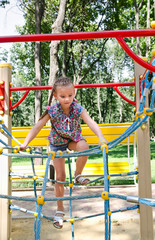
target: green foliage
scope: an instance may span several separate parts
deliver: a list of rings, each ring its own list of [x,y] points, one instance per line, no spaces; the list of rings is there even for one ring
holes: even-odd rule
[[[155,135],[155,114],[153,114],[150,118],[150,137],[153,139]]]
[[[1,0],[0,3],[0,7],[1,7],[5,8],[6,4],[10,4],[10,1],[6,0]]]
[[[124,82],[131,82],[134,75],[134,71],[133,62],[114,39],[90,39],[88,40],[75,40],[61,41],[59,47],[57,56],[59,65],[58,76],[66,75],[72,78],[75,83],[101,83]],[[133,1],[129,0],[125,1],[117,0],[112,1],[98,0],[69,0],[67,3],[65,19],[63,26],[63,32],[72,32],[129,29],[135,29],[135,9]],[[100,88],[100,99],[98,100],[97,89],[85,89],[77,91],[77,99],[87,110],[92,118],[99,123],[108,123],[132,121],[132,110],[133,106],[129,104],[119,97],[113,88]],[[14,43],[11,53],[11,62],[13,66],[13,82],[14,86],[35,86],[34,57],[34,42],[31,43]],[[33,125],[34,119],[34,92],[30,92],[25,100],[14,110],[13,121],[13,126],[20,126]],[[23,27],[17,27],[19,34],[35,34],[35,1],[21,0],[20,7],[24,13],[25,23]],[[41,33],[51,33],[52,25],[57,17],[60,1],[49,1],[45,0],[45,9],[41,24]],[[41,67],[42,85],[48,85],[50,60],[50,42],[41,42]],[[146,28],[146,17],[147,13],[146,0],[144,0],[143,5],[140,11],[140,28]],[[118,88],[126,97],[134,101],[132,94],[134,90],[133,87]],[[125,40],[131,49],[136,52],[136,38],[126,38]],[[44,112],[47,103],[48,95],[48,91],[43,91],[42,102],[42,108]],[[21,98],[24,92],[13,92],[13,105]],[[140,38],[141,51],[144,56],[146,52],[146,42],[145,38]],[[153,116],[150,119],[151,136],[153,137],[154,133],[154,121]],[[0,52],[0,56],[3,60],[7,59],[7,53]],[[155,43],[155,39],[151,37],[150,53]],[[101,117],[99,116],[98,101],[100,102]],[[150,20],[153,20],[153,8],[151,8],[151,16]],[[153,7],[153,0],[151,0],[151,4]],[[141,2],[137,0],[137,5]]]
[[[8,60],[8,51],[7,50],[2,48],[1,46],[0,48],[0,62],[4,62],[2,61],[7,62]]]

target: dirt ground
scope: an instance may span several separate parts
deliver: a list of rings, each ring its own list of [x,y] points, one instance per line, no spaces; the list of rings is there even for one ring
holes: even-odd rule
[[[101,240],[105,239],[104,236],[104,220],[100,218],[96,219],[89,219],[76,222],[74,228],[74,235],[76,240]],[[125,221],[121,220],[117,221],[117,220],[112,221],[111,235],[111,239],[114,240],[139,240],[139,220],[135,219],[130,219]],[[41,225],[41,239],[44,240],[55,240],[59,239],[72,240],[71,225],[70,223],[64,223],[64,225],[63,229],[59,230],[55,229],[52,224],[52,222],[45,219],[46,220],[42,220]],[[32,219],[14,219],[12,225],[12,240],[34,240],[34,220]],[[155,228],[154,230],[154,236],[155,234]]]
[[[111,235],[111,240],[140,240],[140,236],[139,213],[135,210],[124,212],[120,212],[112,214]],[[75,240],[105,240],[105,232],[104,234],[105,227],[104,220],[104,216],[95,217],[86,219],[80,221],[76,221],[74,225],[74,234]],[[12,218],[12,229],[11,236],[12,240],[34,240],[34,219],[32,216],[19,211],[13,211]],[[79,200],[73,201],[73,216],[81,217],[104,212],[104,203],[102,198],[95,198],[87,200],[89,199]],[[55,240],[59,239],[72,240],[71,223],[64,223],[63,229],[59,230],[54,228],[52,222],[46,219],[42,218],[41,221],[41,240]],[[132,187],[116,187],[111,189],[111,193],[136,196],[138,192],[138,188],[134,186]],[[96,189],[82,188],[80,189],[75,189],[72,193],[76,195],[95,194],[95,195],[101,193],[102,189]],[[131,205],[125,201],[118,199],[110,199],[111,211],[124,207]],[[55,203],[46,202],[43,208],[43,214],[47,216],[54,216],[56,208]],[[29,202],[24,202],[16,201],[12,203],[35,212],[35,205]],[[13,195],[18,196],[32,197],[34,192],[14,192]],[[70,218],[69,217],[69,208],[68,201],[64,201],[65,210],[66,214],[66,219]],[[46,192],[46,197],[54,196],[54,191],[52,190]],[[155,208],[153,208],[154,228],[154,237],[155,235]],[[153,184],[152,187],[153,198],[155,198],[155,184]],[[66,189],[65,194],[67,197],[68,193],[68,189]]]

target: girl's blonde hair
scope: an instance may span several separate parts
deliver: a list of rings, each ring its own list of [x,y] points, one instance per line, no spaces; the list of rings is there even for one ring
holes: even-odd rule
[[[56,92],[57,87],[66,87],[71,85],[74,86],[72,80],[69,78],[65,77],[61,77],[59,78],[54,82],[50,97],[48,103],[49,107],[51,105],[53,97],[53,93]],[[41,120],[44,116],[48,114],[48,110],[46,110],[42,115],[39,120]]]

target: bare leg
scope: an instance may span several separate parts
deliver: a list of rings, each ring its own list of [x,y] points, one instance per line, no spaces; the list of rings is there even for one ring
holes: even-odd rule
[[[85,140],[82,140],[78,142],[77,143],[72,141],[72,142],[69,143],[69,149],[77,151],[81,151],[89,149],[89,147]],[[82,173],[84,167],[87,161],[88,157],[89,156],[81,156],[83,157],[78,157],[76,163],[76,167],[75,176],[76,176]],[[86,184],[87,183],[87,179],[86,182],[84,180],[83,184]]]
[[[58,181],[62,181],[64,182],[66,178],[65,171],[65,159],[63,158],[56,158],[58,159],[54,159],[54,166],[56,173],[56,180]],[[60,183],[56,183],[55,186],[55,196],[58,197],[63,197],[64,195],[64,184]],[[57,201],[57,211],[64,211],[63,201]],[[58,214],[57,214],[58,216],[60,215]],[[59,224],[60,223],[56,224],[59,225]]]

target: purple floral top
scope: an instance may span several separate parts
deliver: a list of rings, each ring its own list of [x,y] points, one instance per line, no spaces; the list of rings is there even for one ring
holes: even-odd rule
[[[71,140],[77,142],[83,139],[81,131],[80,118],[80,116],[82,112],[84,109],[82,106],[77,103],[73,101],[70,107],[70,112],[68,116],[64,114],[64,113],[59,102],[51,106],[49,106],[47,107],[48,111],[49,116],[50,114],[51,120],[50,118],[51,124],[51,129],[50,133],[48,137],[50,144],[55,145],[63,145],[69,143]]]

